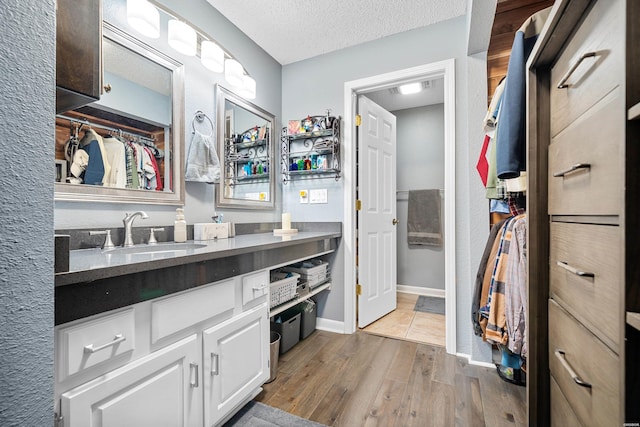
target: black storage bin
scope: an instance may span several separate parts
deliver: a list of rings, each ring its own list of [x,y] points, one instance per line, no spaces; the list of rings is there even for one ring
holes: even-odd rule
[[[293,312],[289,310],[275,316],[275,319],[281,318],[281,322],[271,322],[271,330],[279,333],[281,337],[279,354],[283,354],[286,352],[298,343],[300,339],[300,326],[301,314],[298,312]]]

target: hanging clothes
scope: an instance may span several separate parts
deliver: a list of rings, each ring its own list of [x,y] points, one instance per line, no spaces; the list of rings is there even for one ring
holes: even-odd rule
[[[525,359],[527,355],[526,335],[527,327],[526,317],[527,305],[527,259],[526,248],[527,230],[526,215],[520,215],[514,222],[512,230],[512,236],[506,270],[505,302],[506,330],[508,338],[507,347],[512,353],[521,355]]]
[[[114,136],[110,135],[103,138],[103,142],[108,161],[111,167],[109,174],[105,174],[104,183],[105,186],[120,188],[125,188],[127,180],[126,172],[125,149],[124,144]]]
[[[111,174],[111,167],[108,160],[102,137],[92,129],[87,129],[83,137],[80,141],[80,148],[87,146],[95,141],[100,151],[100,159],[102,162],[102,167],[103,175],[99,183],[97,180],[97,172],[94,176],[93,171],[99,171],[97,163],[93,163],[90,159],[91,164],[86,167],[90,169],[92,177],[91,181],[95,183],[91,185],[102,185],[103,183],[104,176]],[[94,153],[94,160],[96,160],[96,156]]]

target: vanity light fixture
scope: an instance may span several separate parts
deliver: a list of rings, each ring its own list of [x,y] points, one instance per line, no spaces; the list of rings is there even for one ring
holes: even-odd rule
[[[221,73],[224,69],[224,51],[215,43],[206,39],[201,42],[201,61],[204,66],[210,70],[217,73]]]
[[[189,56],[194,56],[197,51],[197,34],[195,30],[185,23],[175,19],[171,19],[168,23],[168,42],[171,47],[183,54]]]
[[[238,90],[238,94],[244,98],[253,100],[256,96],[256,81],[250,76],[245,74],[243,77],[243,81],[242,86]]]
[[[416,82],[412,83],[406,84],[399,86],[399,90],[402,95],[414,94],[419,92],[422,90],[422,86],[421,82]]]
[[[158,9],[146,0],[127,0],[127,21],[134,29],[143,35],[152,38],[158,38],[160,34],[160,18]]]
[[[233,59],[225,59],[225,78],[228,83],[235,88],[240,88],[243,84],[243,68],[241,64],[237,60]]]

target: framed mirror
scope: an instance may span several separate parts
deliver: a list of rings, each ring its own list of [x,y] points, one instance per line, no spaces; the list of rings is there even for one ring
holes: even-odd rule
[[[104,21],[103,26],[103,83],[105,90],[99,101],[56,115],[56,169],[55,200],[68,201],[136,203],[178,205],[184,204],[184,175],[183,171],[184,147],[184,66],[180,63]],[[102,157],[102,164],[95,162]]]
[[[275,205],[274,135],[275,121],[274,115],[239,97],[217,84],[216,89],[216,105],[218,152],[221,158],[222,171],[217,196],[217,205],[221,207],[264,209],[273,209]]]

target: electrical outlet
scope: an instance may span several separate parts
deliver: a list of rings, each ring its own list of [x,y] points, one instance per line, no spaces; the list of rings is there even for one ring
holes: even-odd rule
[[[308,190],[300,190],[299,192],[300,202],[301,204],[305,204],[309,202],[309,194]]]

